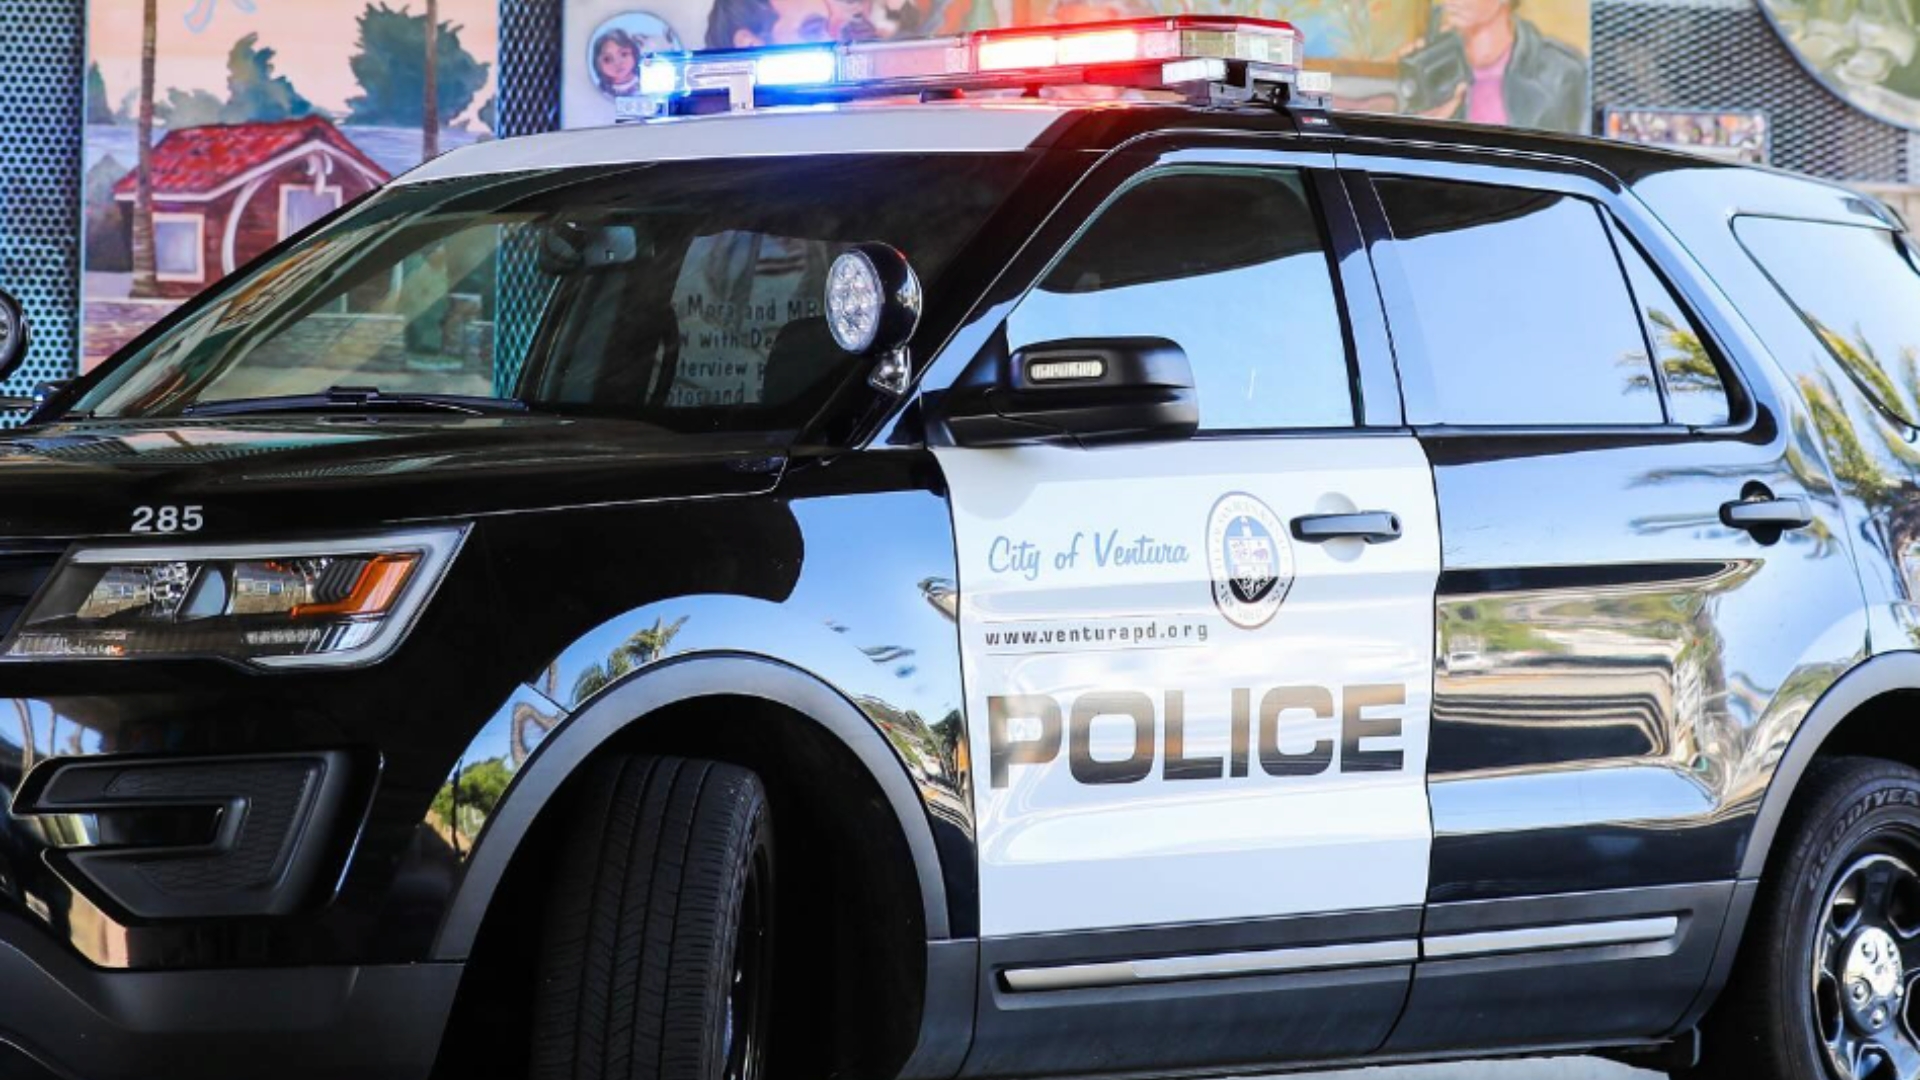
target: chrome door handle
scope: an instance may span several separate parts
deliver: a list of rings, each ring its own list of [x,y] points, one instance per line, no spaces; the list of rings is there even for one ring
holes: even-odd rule
[[[1810,526],[1814,520],[1810,505],[1803,497],[1743,499],[1724,503],[1720,509],[1721,520],[1727,526],[1750,531],[1796,529]]]
[[[1359,511],[1361,512],[1305,515],[1292,519],[1291,532],[1295,539],[1310,543],[1320,543],[1340,539],[1358,539],[1370,544],[1386,543],[1399,539],[1403,533],[1401,521],[1397,515],[1386,511]]]

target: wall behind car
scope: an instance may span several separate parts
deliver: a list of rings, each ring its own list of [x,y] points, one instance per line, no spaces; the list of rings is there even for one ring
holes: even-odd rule
[[[1838,180],[1876,184],[1907,185],[1920,180],[1914,173],[1911,132],[1861,110],[1803,63],[1770,23],[1766,11],[1751,0],[1599,0],[1594,4],[1594,100],[1596,109],[1686,109],[1758,112],[1765,117],[1770,135],[1772,164]],[[1908,112],[1888,112],[1920,124],[1920,106]]]
[[[0,0],[0,149],[0,285],[22,300],[34,338],[25,368],[0,387],[0,394],[22,394],[41,381],[70,375],[78,350],[80,261],[79,244],[81,156],[80,132],[85,45],[84,0]]]

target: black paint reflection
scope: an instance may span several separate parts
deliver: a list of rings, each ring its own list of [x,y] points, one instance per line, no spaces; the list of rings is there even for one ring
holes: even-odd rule
[[[1819,459],[1799,444],[1800,413],[1783,429],[1769,407],[1740,433],[1429,438],[1444,534],[1430,785],[1436,835],[1430,896],[1445,901],[1729,879],[1737,873],[1746,829],[1780,751],[1820,692],[1863,651],[1857,594],[1836,502]],[[1816,522],[1770,542],[1722,524],[1718,508],[1754,483],[1814,502]]]

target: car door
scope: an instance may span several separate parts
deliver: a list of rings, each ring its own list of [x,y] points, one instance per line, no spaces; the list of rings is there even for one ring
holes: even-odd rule
[[[1189,439],[1099,445],[935,446],[950,489],[960,565],[960,626],[976,810],[983,985],[971,1076],[1217,1066],[1347,1056],[1374,1050],[1400,1006],[1427,888],[1430,830],[1424,786],[1438,545],[1430,472],[1419,444],[1400,424],[1374,291],[1352,216],[1326,156],[1213,149],[1120,155],[1064,213],[1077,228],[1042,244],[1051,260],[984,347],[1017,367],[1062,341],[1097,351],[1103,341],[1152,339],[1178,346],[1192,366],[1200,430]]]
[[[1342,158],[1372,176],[1355,184],[1359,214],[1369,227],[1411,420],[1433,467],[1443,535],[1429,775],[1435,836],[1422,960],[1391,1053],[1653,1037],[1690,1022],[1730,907],[1751,901],[1743,849],[1775,758],[1818,693],[1862,650],[1859,589],[1849,564],[1839,506],[1800,400],[1658,225],[1604,174],[1573,165],[1525,167],[1478,157]],[[1581,1005],[1570,1009],[1563,988],[1576,984]]]

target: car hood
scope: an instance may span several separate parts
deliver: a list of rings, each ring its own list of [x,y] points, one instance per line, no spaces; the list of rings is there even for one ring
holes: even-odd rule
[[[632,422],[545,417],[466,418],[406,416],[69,422],[0,434],[0,537],[59,538],[131,534],[139,507],[197,506],[206,538],[240,537],[630,502],[752,494],[772,490],[785,464],[785,446],[765,436],[687,436]]]

